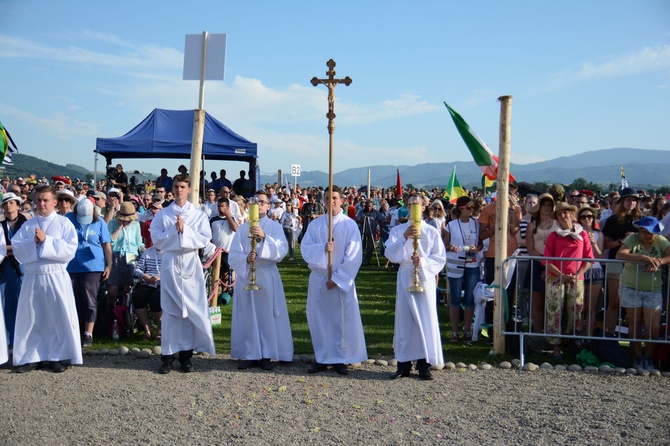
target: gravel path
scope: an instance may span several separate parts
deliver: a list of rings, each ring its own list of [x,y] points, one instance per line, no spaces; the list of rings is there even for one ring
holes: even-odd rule
[[[391,381],[388,377],[396,368],[372,364],[353,369],[344,378],[329,370],[316,375],[306,375],[307,364],[278,364],[273,372],[236,370],[237,363],[222,355],[194,358],[196,373],[186,374],[175,371],[167,375],[158,375],[159,357],[109,356],[85,356],[85,364],[56,375],[43,369],[24,374],[11,373],[7,368],[0,370],[1,401],[0,444],[63,444],[362,444],[381,445],[430,443],[506,445],[641,444],[669,444],[670,428],[667,419],[670,390],[670,378],[547,370],[527,371],[494,369],[488,370],[445,370],[433,372],[436,380],[424,383],[415,377]]]

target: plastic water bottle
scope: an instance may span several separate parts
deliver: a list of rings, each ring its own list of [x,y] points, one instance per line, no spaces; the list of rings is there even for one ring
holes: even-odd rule
[[[112,336],[113,340],[118,342],[120,339],[119,331],[118,320],[115,319],[113,323],[113,327]]]

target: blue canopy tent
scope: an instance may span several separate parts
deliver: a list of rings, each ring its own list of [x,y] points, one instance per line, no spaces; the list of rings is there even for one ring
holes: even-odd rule
[[[97,138],[95,152],[105,157],[108,166],[112,164],[112,159],[119,158],[151,158],[190,159],[193,133],[194,110],[176,110],[154,109],[143,121],[123,136],[115,138]],[[250,175],[257,172],[257,144],[249,141],[232,130],[206,112],[202,153],[205,160],[223,160],[248,162]]]

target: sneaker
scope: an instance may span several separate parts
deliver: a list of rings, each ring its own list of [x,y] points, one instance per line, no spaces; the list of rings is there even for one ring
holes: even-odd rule
[[[472,333],[470,332],[465,332],[464,339],[465,343],[470,344],[471,344],[472,340]]]
[[[644,369],[644,363],[643,358],[635,358],[634,363],[634,369],[638,372],[639,372]]]
[[[82,347],[92,347],[93,343],[93,337],[89,335],[85,335],[83,336]]]
[[[653,360],[649,357],[646,357],[642,359],[643,368],[646,370],[651,372],[652,371],[656,370],[653,364]]]
[[[453,332],[451,337],[450,340],[452,343],[456,343],[459,342],[460,339],[458,334],[457,332]]]

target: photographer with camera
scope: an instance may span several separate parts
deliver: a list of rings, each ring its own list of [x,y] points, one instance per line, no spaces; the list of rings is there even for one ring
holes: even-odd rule
[[[103,212],[105,222],[108,223],[115,218],[117,212],[119,211],[123,198],[122,192],[116,188],[110,188],[107,195],[107,204],[104,208]]]
[[[365,202],[362,208],[356,214],[356,222],[358,223],[361,233],[364,253],[363,256],[363,265],[369,265],[371,261],[372,253],[375,248],[375,240],[379,226],[386,220],[379,211],[373,208],[373,201],[368,199]]]
[[[115,188],[120,189],[124,194],[128,193],[127,189],[129,182],[127,174],[123,170],[122,164],[117,164],[115,171],[112,175],[111,169],[108,170],[108,175],[110,184]]]
[[[301,216],[303,225],[301,233],[298,238],[298,243],[301,243],[303,237],[307,230],[307,228],[311,221],[325,214],[325,207],[321,203],[317,203],[316,195],[312,194],[308,194],[308,202],[304,204],[301,210],[300,215]]]

